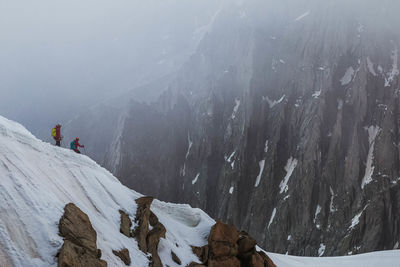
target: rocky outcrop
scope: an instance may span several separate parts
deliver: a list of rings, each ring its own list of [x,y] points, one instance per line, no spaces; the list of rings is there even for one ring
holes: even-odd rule
[[[257,242],[246,233],[244,232],[239,232],[234,226],[225,224],[219,221],[212,227],[208,240],[208,245],[201,247],[192,247],[193,252],[199,257],[201,264],[193,263],[190,266],[225,267],[277,267],[268,256],[262,251],[258,252],[256,249]]]
[[[120,221],[121,219],[120,228],[120,232],[126,236],[129,237],[131,237],[131,231],[132,223],[128,214],[127,215],[124,211],[120,210]]]
[[[164,226],[160,223],[157,217],[150,209],[151,204],[154,198],[151,197],[143,197],[136,200],[137,206],[137,211],[135,219],[135,222],[137,225],[133,231],[133,237],[135,237],[139,245],[139,249],[145,253],[150,253],[151,255],[150,262],[149,266],[154,267],[161,267],[163,266],[160,258],[158,254],[158,245],[161,238],[165,238],[166,230]]]
[[[129,266],[131,264],[131,260],[129,250],[125,248],[119,251],[114,250],[112,251],[114,255],[115,255],[121,259],[125,264],[125,265]]]
[[[182,263],[178,256],[172,251],[171,252],[171,257],[173,261],[179,265],[183,264]]]
[[[64,214],[61,218],[59,224],[59,231],[61,236],[64,237],[64,243],[58,255],[58,266],[63,267],[106,267],[107,263],[103,260],[101,260],[101,251],[97,247],[96,240],[97,242],[97,233],[93,228],[89,219],[88,216],[72,203],[65,205]]]

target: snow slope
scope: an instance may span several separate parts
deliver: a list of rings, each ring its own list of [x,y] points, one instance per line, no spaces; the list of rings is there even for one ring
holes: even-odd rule
[[[128,248],[132,259],[132,266],[148,266],[147,256],[139,250],[136,241],[119,233],[120,220],[119,209],[125,210],[133,219],[136,211],[135,199],[142,195],[124,186],[106,170],[84,155],[79,155],[69,150],[53,146],[37,139],[22,126],[0,116],[0,263],[0,267],[17,266],[28,267],[57,266],[55,255],[62,245],[62,239],[58,234],[58,222],[63,213],[63,209],[66,204],[72,202],[87,213],[98,236],[97,245],[102,251],[102,258],[108,262],[108,266],[126,266],[112,254],[112,250]],[[194,209],[187,205],[166,203],[154,200],[152,209],[167,230],[166,239],[160,240],[159,253],[164,265],[179,266],[171,260],[171,249],[182,261],[182,267],[197,259],[191,251],[190,245],[199,246],[205,245],[211,226],[216,222],[199,209]],[[400,267],[400,250],[352,256],[329,258],[317,258],[297,257],[268,253],[278,267],[329,267],[333,266],[350,267]]]
[[[62,244],[62,239],[58,234],[58,222],[63,213],[64,206],[68,203],[73,202],[88,215],[98,235],[97,245],[102,251],[102,259],[106,260],[109,266],[125,266],[111,251],[126,248],[130,251],[133,266],[148,266],[147,256],[139,250],[135,240],[119,233],[120,218],[119,209],[125,210],[133,219],[136,211],[135,199],[142,196],[124,186],[106,170],[87,157],[62,148],[55,147],[37,139],[22,126],[0,116],[0,266],[56,266],[56,254]],[[193,209],[189,206],[164,203],[155,200],[151,208],[167,229],[167,239],[161,241],[159,252],[165,264],[176,266],[169,257],[172,248],[185,265],[197,259],[192,253],[189,245],[204,245],[209,231],[214,221],[199,209]],[[175,245],[179,244],[179,250]]]
[[[283,255],[271,253],[267,253],[270,257],[278,267],[347,267],[400,267],[400,250],[394,250],[392,251],[383,251],[363,254],[359,255],[338,257],[321,257],[317,258],[313,257],[300,257]]]

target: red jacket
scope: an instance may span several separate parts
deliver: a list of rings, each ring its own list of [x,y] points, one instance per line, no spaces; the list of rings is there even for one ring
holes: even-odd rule
[[[56,126],[56,134],[55,138],[57,139],[61,139],[61,126]]]
[[[55,127],[56,131],[56,135],[54,137],[55,140],[58,141],[62,140],[61,131],[61,126],[57,126]]]
[[[75,149],[78,149],[78,147],[82,147],[84,146],[80,144],[78,140],[75,139]]]

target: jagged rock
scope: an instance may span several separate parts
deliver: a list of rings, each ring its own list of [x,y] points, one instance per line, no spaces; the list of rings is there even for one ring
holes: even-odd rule
[[[187,267],[206,267],[206,265],[203,265],[195,262],[191,262]]]
[[[238,252],[238,247],[237,243],[239,236],[237,229],[233,226],[225,224],[220,221],[218,221],[212,228],[208,239],[210,252],[209,257],[213,259],[224,257],[233,257],[237,256]]]
[[[157,217],[150,209],[151,204],[154,198],[151,197],[143,197],[136,200],[137,205],[138,205],[136,214],[135,219],[137,226],[134,230],[133,236],[137,239],[140,250],[146,253],[151,253],[150,264],[148,264],[152,267],[161,267],[163,266],[160,258],[158,254],[158,245],[161,238],[165,238],[166,230],[164,226],[160,223]],[[150,226],[153,228],[149,231]]]
[[[257,253],[263,258],[264,262],[264,266],[267,267],[278,267],[275,264],[264,252],[260,251]]]
[[[243,254],[252,250],[254,250],[257,243],[256,240],[246,234],[241,234],[238,241],[238,252],[239,254]]]
[[[197,256],[202,263],[206,263],[208,261],[209,247],[210,246],[206,245],[202,247],[198,247],[192,246],[192,250],[195,255]]]
[[[66,239],[71,241],[75,244],[83,247],[87,249],[93,253],[93,254],[97,254],[97,244],[96,246],[97,235],[90,222],[88,216],[84,213],[76,206],[72,203],[65,205],[64,214],[61,218],[59,224],[59,231],[61,235]]]
[[[129,250],[125,248],[119,251],[112,250],[114,251],[112,251],[114,255],[115,255],[121,259],[125,264],[125,265],[129,266],[131,264],[131,260],[129,252]]]
[[[161,238],[165,238],[166,230],[164,226],[160,223],[159,223],[154,226],[152,230],[148,233],[146,241],[147,243],[147,252],[148,252],[152,254],[152,259],[153,267],[161,267],[163,266],[160,258],[158,254],[158,246],[160,239]]]
[[[72,242],[66,239],[60,251],[58,258],[58,266],[61,267],[106,267],[107,263],[104,261],[97,258],[97,255],[94,255],[85,248],[81,246],[76,245]]]
[[[171,256],[173,261],[179,265],[181,265],[182,262],[181,261],[177,255],[172,251],[171,252]]]
[[[230,257],[232,258],[220,259],[216,260],[212,259],[208,261],[208,267],[240,267],[240,261],[235,257]]]
[[[120,231],[121,233],[128,237],[131,237],[131,231],[132,223],[128,214],[121,210],[119,210],[121,216],[121,220]]]
[[[136,239],[140,250],[146,253],[148,251],[146,238],[149,232],[149,218],[151,213],[150,208],[151,202],[152,204],[153,198],[151,197],[141,197],[143,198],[136,199],[137,206],[138,204],[135,220],[138,226],[134,229],[134,231],[133,235]]]
[[[91,224],[88,216],[80,210],[77,206],[72,203],[68,203],[64,209],[64,213],[59,222],[59,229],[60,235],[64,237],[64,243],[59,253],[58,266],[63,267],[81,267],[99,267],[108,266],[105,261],[100,259],[101,255],[101,251],[97,247],[96,240],[97,242],[97,235]]]

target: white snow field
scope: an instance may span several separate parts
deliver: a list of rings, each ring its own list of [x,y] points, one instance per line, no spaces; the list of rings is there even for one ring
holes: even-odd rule
[[[392,251],[383,251],[363,254],[351,256],[333,257],[302,257],[282,255],[280,254],[268,253],[268,255],[274,262],[278,267],[347,267],[400,267],[400,250],[394,250]]]
[[[139,250],[135,240],[119,233],[120,221],[119,209],[125,210],[133,219],[136,212],[135,199],[142,195],[124,186],[109,172],[84,155],[79,155],[67,149],[56,147],[38,140],[21,125],[0,116],[0,266],[32,267],[57,266],[56,255],[62,244],[62,239],[58,234],[58,222],[63,213],[64,206],[68,203],[73,202],[88,215],[98,236],[97,245],[102,251],[102,259],[106,260],[110,267],[126,266],[111,251],[123,248],[129,249],[132,260],[131,266],[140,267],[148,266],[147,256]],[[192,208],[188,205],[166,203],[154,199],[152,209],[167,230],[166,239],[162,239],[159,246],[159,253],[164,265],[178,266],[171,258],[171,249],[181,258],[183,267],[198,258],[191,252],[190,245],[201,246],[206,244],[210,229],[215,222],[205,213],[199,209]],[[279,267],[299,267],[303,266],[314,267],[328,267],[333,266],[350,267],[400,267],[400,250],[353,256],[330,258],[317,258],[295,257],[268,253]]]

